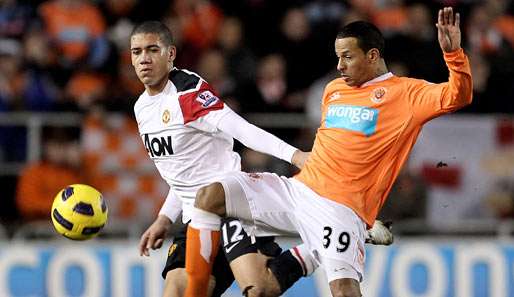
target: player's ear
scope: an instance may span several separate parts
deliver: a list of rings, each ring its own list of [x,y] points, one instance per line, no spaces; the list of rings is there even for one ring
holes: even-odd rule
[[[176,57],[176,47],[172,45],[171,44],[168,48],[168,61],[172,64]]]
[[[368,61],[373,62],[375,62],[379,60],[380,58],[380,53],[378,49],[376,48],[371,48],[367,53],[367,57]]]

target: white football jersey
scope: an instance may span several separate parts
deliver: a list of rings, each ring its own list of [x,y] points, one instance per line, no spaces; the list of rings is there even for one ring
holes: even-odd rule
[[[170,74],[168,82],[163,91],[155,96],[151,96],[145,91],[139,98],[135,104],[134,109],[139,131],[149,156],[154,162],[160,174],[170,186],[172,191],[180,197],[183,203],[184,216],[193,204],[196,193],[199,188],[217,180],[225,173],[240,170],[240,156],[233,151],[233,138],[217,128],[218,122],[231,110],[219,99],[210,85],[195,73],[175,68]]]

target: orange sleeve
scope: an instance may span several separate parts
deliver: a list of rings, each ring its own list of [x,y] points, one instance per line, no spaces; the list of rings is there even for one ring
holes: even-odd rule
[[[449,70],[449,78],[448,82],[438,84],[434,84],[421,80],[412,79],[407,91],[409,100],[416,120],[423,123],[433,118],[443,114],[455,111],[471,103],[472,99],[472,81],[470,65],[467,57],[464,53],[462,49],[449,53],[444,53],[444,58]]]

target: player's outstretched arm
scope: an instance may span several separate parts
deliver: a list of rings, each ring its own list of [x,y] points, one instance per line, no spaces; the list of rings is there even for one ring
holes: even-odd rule
[[[461,48],[461,42],[460,19],[460,13],[454,13],[452,7],[446,7],[439,10],[438,15],[438,21],[436,24],[438,31],[438,39],[441,49],[446,53],[453,52]]]
[[[276,157],[292,164],[300,168],[305,160],[304,152],[300,151],[272,134],[250,123],[234,112],[230,110],[217,124],[217,128],[237,140],[250,149]]]
[[[436,26],[438,30],[438,42],[443,52],[443,56],[449,71],[449,77],[447,82],[436,84],[432,84],[425,81],[414,83],[412,90],[409,94],[416,120],[423,123],[440,115],[455,111],[471,103],[473,90],[471,68],[467,57],[461,47],[460,14],[454,13],[452,7],[445,7],[439,11]]]

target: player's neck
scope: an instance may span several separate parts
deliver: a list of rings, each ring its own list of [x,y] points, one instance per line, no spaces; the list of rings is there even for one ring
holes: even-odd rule
[[[389,72],[383,60],[377,65],[378,66],[374,69],[370,69],[370,71],[366,80],[362,83],[358,85],[358,87],[362,87],[366,85],[368,82],[372,81],[377,78]]]
[[[163,79],[156,84],[151,86],[150,85],[146,85],[145,88],[147,92],[150,96],[154,96],[162,92],[166,86],[168,81],[168,76],[164,76]]]
[[[377,67],[375,71],[374,78],[380,77],[381,76],[389,72],[384,60],[383,59],[378,63]]]

